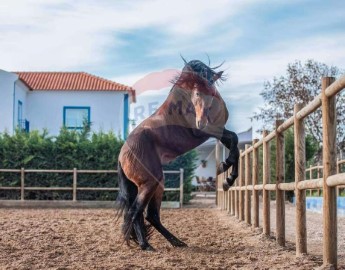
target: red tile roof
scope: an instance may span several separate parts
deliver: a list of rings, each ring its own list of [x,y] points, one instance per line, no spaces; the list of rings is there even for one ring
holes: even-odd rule
[[[131,92],[135,90],[131,87],[118,83],[93,75],[83,72],[14,72],[19,75],[19,79],[23,81],[28,87],[31,90],[43,90],[52,91],[56,90],[77,91],[127,91]]]

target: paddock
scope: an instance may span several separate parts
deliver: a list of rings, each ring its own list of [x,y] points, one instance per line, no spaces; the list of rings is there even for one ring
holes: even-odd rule
[[[345,76],[331,84],[334,78],[323,78],[322,93],[305,107],[296,103],[294,116],[284,122],[277,119],[275,130],[270,133],[265,132],[262,141],[254,140],[252,146],[248,145],[240,157],[240,175],[234,187],[225,193],[221,187],[228,171],[218,177],[217,199],[205,201],[196,200],[186,207],[178,209],[162,209],[162,223],[189,245],[185,248],[172,248],[158,233],[154,234],[151,240],[152,245],[157,248],[157,252],[145,252],[136,247],[129,248],[121,241],[120,224],[115,222],[115,209],[80,209],[0,208],[0,269],[239,269],[311,269],[319,267],[345,269],[345,217],[337,216],[337,192],[345,183],[345,173],[339,173],[335,147],[336,143],[335,95],[345,87]],[[303,119],[321,106],[323,114],[323,167],[322,178],[306,180],[304,133]],[[284,131],[293,124],[295,129],[295,182],[285,184],[284,169]],[[305,189],[321,189],[323,196],[323,215],[306,210]],[[276,138],[276,184],[271,183],[268,172],[270,167],[269,152],[269,141]],[[258,179],[259,161],[258,149],[263,146],[263,170],[262,185]],[[296,191],[296,207],[286,202],[284,191]],[[24,182],[25,168],[21,171],[21,197],[23,201],[25,188]],[[77,170],[73,169],[73,187],[67,189],[73,191],[74,197],[77,190],[76,179]],[[276,201],[270,201],[269,192],[275,192]],[[219,143],[215,153],[219,161]],[[263,191],[261,202],[258,191]],[[184,190],[177,187],[181,194]]]
[[[269,238],[263,236],[261,229],[253,229],[231,216],[226,212],[215,209],[214,199],[193,200],[191,205],[181,209],[162,209],[162,221],[170,229],[182,238],[188,244],[187,248],[173,248],[168,243],[159,233],[154,233],[151,240],[152,245],[157,248],[157,252],[148,252],[142,251],[136,246],[129,248],[120,242],[120,225],[115,223],[115,209],[34,209],[4,208],[0,209],[1,220],[0,243],[0,269],[239,269],[311,269],[322,265],[322,245],[318,244],[322,229],[319,223],[322,223],[321,214],[308,213],[308,238],[310,246],[309,255],[301,258],[296,258],[294,248],[293,223],[287,224],[287,242],[286,247],[281,247],[274,241],[274,216],[272,215],[272,227],[273,237]],[[345,268],[345,254],[340,252],[345,249],[345,218],[341,218],[339,225],[339,255],[338,268]],[[295,211],[293,204],[286,204],[286,215],[292,218]],[[271,209],[275,210],[275,205],[272,201]]]

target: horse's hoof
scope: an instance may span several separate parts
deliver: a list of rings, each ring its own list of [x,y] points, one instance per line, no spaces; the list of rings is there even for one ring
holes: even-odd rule
[[[221,162],[218,166],[217,171],[217,175],[218,175],[225,172],[226,171],[230,168],[230,166],[224,162]]]
[[[175,242],[171,244],[175,247],[187,247],[189,246],[185,243],[181,241],[177,241],[179,242]]]
[[[148,244],[144,246],[141,246],[141,249],[145,251],[153,252],[157,251],[150,245]]]
[[[223,189],[224,191],[228,191],[230,187],[226,180],[224,180],[223,183]]]
[[[228,191],[229,189],[234,183],[236,179],[236,177],[232,176],[228,177],[223,181],[223,189],[224,191]]]

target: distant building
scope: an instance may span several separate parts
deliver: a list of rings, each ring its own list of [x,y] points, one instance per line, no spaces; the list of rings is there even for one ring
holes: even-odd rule
[[[79,129],[83,126],[83,121],[88,121],[91,125],[92,131],[102,131],[106,132],[111,130],[125,138],[128,132],[129,114],[129,108],[130,100],[135,101],[135,91],[130,87],[83,72],[7,72],[0,69],[0,132],[5,132],[12,133],[17,128],[25,130],[38,130],[47,129],[49,133],[54,135],[58,134],[61,127],[64,126],[70,129]]]

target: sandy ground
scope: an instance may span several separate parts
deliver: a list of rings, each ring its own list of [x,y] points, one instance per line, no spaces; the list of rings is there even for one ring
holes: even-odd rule
[[[286,248],[278,247],[273,239],[262,238],[260,230],[254,230],[239,222],[224,211],[220,211],[207,203],[199,203],[197,207],[190,206],[183,209],[162,209],[162,219],[165,226],[188,244],[188,248],[172,248],[162,236],[155,232],[150,242],[158,250],[154,252],[144,252],[135,247],[129,248],[120,241],[120,225],[114,223],[114,210],[104,209],[0,209],[0,269],[240,269],[312,269],[318,267],[322,264],[322,257],[311,255],[296,259],[293,244],[288,243]],[[287,209],[287,216],[291,215]]]

